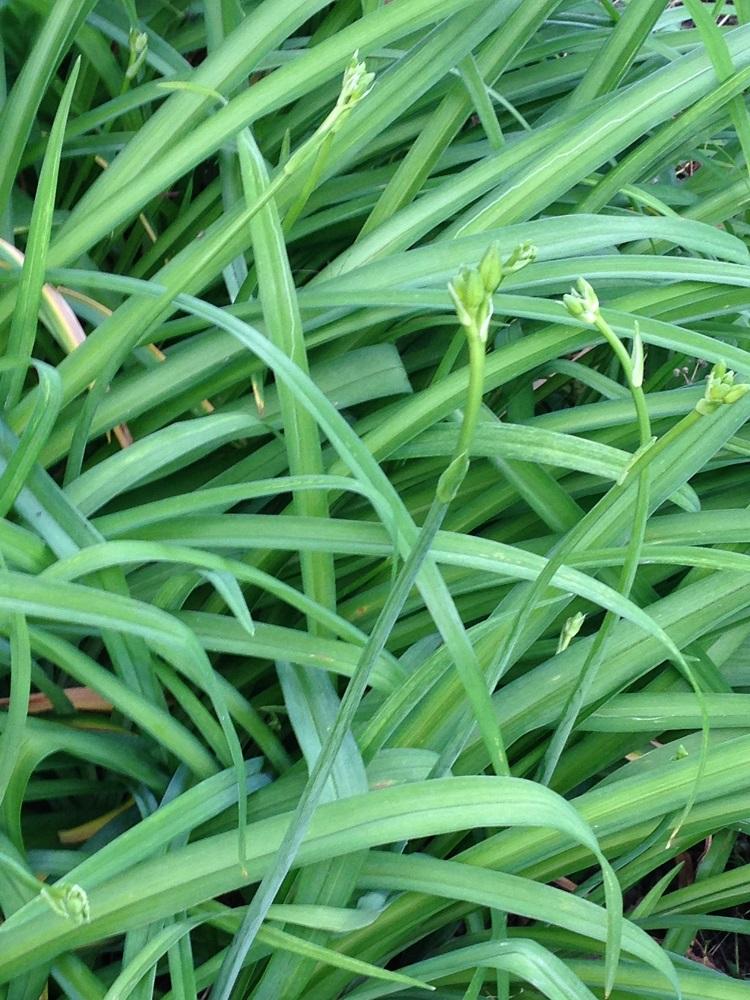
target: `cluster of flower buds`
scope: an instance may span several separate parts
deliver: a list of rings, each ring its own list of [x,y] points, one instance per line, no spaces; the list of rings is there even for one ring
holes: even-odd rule
[[[476,332],[483,343],[486,343],[492,311],[492,293],[485,284],[479,270],[475,268],[462,268],[458,275],[448,285],[460,324],[469,332]]]
[[[588,325],[595,326],[605,337],[618,353],[627,378],[634,389],[640,389],[643,383],[645,354],[639,324],[635,321],[632,337],[632,351],[628,361],[626,350],[615,333],[601,314],[598,296],[589,282],[580,276],[571,292],[563,296],[563,304],[570,315]]]
[[[344,73],[341,90],[334,106],[314,133],[296,150],[282,159],[283,164],[282,171],[284,176],[290,176],[300,169],[316,151],[320,151],[321,145],[339,130],[351,112],[370,92],[376,75],[367,71],[365,62],[360,60],[356,51]]]
[[[41,895],[53,911],[61,916],[78,924],[88,923],[90,919],[90,912],[88,896],[80,886],[75,884],[71,885],[58,884],[50,886],[44,886],[41,891]]]
[[[125,75],[127,80],[134,79],[146,58],[148,50],[148,35],[136,29],[131,29],[129,33],[129,60]]]
[[[723,405],[735,403],[745,395],[750,389],[750,384],[735,384],[735,372],[727,369],[725,362],[718,362],[709,373],[704,396],[696,405],[697,411],[703,415],[709,415],[713,413]]]
[[[493,295],[505,275],[519,270],[534,260],[536,255],[536,248],[528,243],[521,244],[504,262],[501,258],[498,244],[494,241],[483,256],[477,268],[464,267],[448,286],[460,324],[471,334],[478,336],[482,343],[486,344],[493,311]]]
[[[375,78],[375,74],[367,71],[365,62],[359,59],[359,53],[355,52],[344,73],[341,90],[334,107],[324,121],[321,127],[321,131],[335,133],[341,126],[347,117],[357,104],[365,98],[372,88]]]
[[[577,280],[575,288],[571,289],[570,293],[563,296],[563,303],[569,314],[575,318],[580,319],[587,324],[595,325],[599,312],[599,300],[593,288],[587,280],[581,277]]]

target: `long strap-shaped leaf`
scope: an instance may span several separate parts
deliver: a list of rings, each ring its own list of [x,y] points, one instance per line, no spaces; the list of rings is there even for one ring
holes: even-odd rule
[[[572,806],[548,789],[519,779],[487,777],[441,779],[381,790],[377,795],[367,795],[323,805],[318,810],[298,855],[299,865],[386,843],[470,827],[515,825],[548,827],[588,849],[596,858],[610,888],[610,933],[619,927],[617,882],[592,833]],[[160,856],[89,891],[91,923],[75,927],[64,924],[40,902],[29,903],[0,928],[0,983],[19,973],[28,964],[108,935],[181,910],[259,877],[271,865],[289,823],[288,814],[250,825],[248,836],[246,862],[248,873],[243,879],[236,864],[236,845],[234,833],[215,835],[176,851],[166,859]],[[139,887],[137,903],[132,903],[134,885]]]
[[[136,204],[136,214],[144,203],[231,138],[250,122],[308,92],[312,84],[333,80],[349,62],[354,51],[365,52],[439,20],[466,7],[477,6],[479,0],[413,0],[407,5],[400,3],[383,7],[316,46],[233,99],[226,107],[193,129],[191,133],[174,144],[164,143],[164,155],[141,171],[138,157],[134,156],[130,168],[132,175],[118,181],[117,198],[113,198],[114,191],[103,183],[108,170],[102,178],[94,212],[93,197],[86,206],[88,214],[84,225],[70,226],[60,236],[53,249],[51,263],[62,264],[73,260],[97,239],[131,216],[131,207]],[[276,0],[269,0],[262,10],[267,29],[277,27]],[[215,52],[213,68],[224,75],[231,64],[222,70],[222,49]],[[238,33],[235,41],[238,47],[248,41]],[[221,91],[221,87],[202,79],[200,83]],[[309,3],[304,4],[304,13],[310,13]],[[252,32],[252,26],[247,18],[247,31]]]
[[[79,59],[73,66],[54,120],[40,175],[33,207],[28,239],[8,341],[8,352],[29,364],[36,337],[37,317],[41,304],[46,262],[56,196],[60,157],[68,115],[81,64]],[[20,367],[4,375],[0,382],[0,398],[4,398],[5,409],[10,409],[17,403],[21,395],[27,368]]]
[[[575,895],[563,894],[561,890],[509,874],[418,854],[401,855],[377,851],[370,851],[359,884],[364,888],[380,888],[398,892],[409,891],[474,902],[480,905],[499,908],[531,920],[548,922],[604,943],[608,932],[606,914],[595,904]],[[669,959],[653,940],[626,920],[623,924],[622,951],[647,963],[660,972],[666,980],[676,986],[675,974]]]
[[[2,133],[5,153],[0,168],[0,207],[8,204],[10,193],[37,108],[59,62],[70,45],[78,28],[95,5],[96,0],[62,0],[49,12],[30,57],[26,62],[0,115],[0,129]]]
[[[307,357],[296,291],[285,245],[280,217],[275,202],[270,201],[253,216],[250,225],[259,283],[259,292],[269,339],[303,371],[307,371]],[[278,388],[289,468],[291,475],[320,475],[324,469],[319,434],[313,415],[304,410],[289,387],[283,384]],[[262,199],[270,183],[263,157],[250,131],[245,129],[237,139],[242,181],[248,208]],[[336,596],[332,557],[317,553],[301,557],[304,588],[309,597],[325,607],[335,608]],[[307,516],[325,518],[328,514],[327,496],[320,492],[303,492],[295,496],[294,503],[296,509]],[[314,630],[318,623],[311,623]]]
[[[431,546],[451,502],[459,491],[469,465],[468,450],[481,406],[486,336],[475,325],[469,330],[470,378],[467,403],[454,458],[441,477],[433,503],[375,624],[344,697],[330,732],[311,771],[309,781],[302,793],[276,862],[259,887],[221,968],[216,986],[217,997],[228,998],[241,968],[244,958],[260,928],[272,902],[291,866],[326,786],[366,688],[372,668],[383,650],[404,603],[429,555]],[[487,710],[488,702],[486,688],[477,678],[466,690],[487,745],[495,773],[508,773],[508,765],[502,738]],[[609,951],[613,973],[617,958],[617,945]]]
[[[238,738],[227,709],[224,695],[216,680],[211,664],[190,630],[165,613],[158,609],[119,595],[99,593],[98,598],[91,588],[56,581],[50,582],[6,571],[0,575],[0,606],[17,613],[43,617],[55,621],[77,622],[95,627],[138,636],[206,692],[213,703],[240,786],[244,783],[244,766]],[[244,844],[244,831],[246,800],[244,796],[240,798],[240,829]],[[220,745],[214,747],[219,759],[227,760],[226,748]]]

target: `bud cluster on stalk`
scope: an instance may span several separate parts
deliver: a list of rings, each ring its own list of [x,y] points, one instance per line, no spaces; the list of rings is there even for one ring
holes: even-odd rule
[[[371,90],[376,74],[367,71],[365,62],[359,59],[359,55],[356,51],[344,73],[341,90],[333,108],[321,126],[321,131],[335,133],[340,127],[357,104],[364,99]]]
[[[90,919],[89,901],[86,892],[78,884],[68,885],[58,885],[44,886],[41,891],[42,896],[53,911],[59,915],[78,924],[88,923]]]
[[[735,403],[750,391],[750,384],[735,383],[735,372],[727,369],[726,363],[720,361],[716,364],[708,375],[704,397],[696,405],[697,411],[703,415],[709,415],[713,413],[723,405]]]
[[[563,303],[571,316],[591,325],[595,325],[599,312],[599,300],[593,288],[587,280],[581,277],[577,280],[575,288],[571,289],[571,293],[563,295]]]
[[[344,73],[341,89],[334,106],[310,138],[295,151],[284,158],[282,172],[284,176],[290,176],[301,168],[317,150],[318,154],[339,130],[355,107],[370,93],[376,74],[367,71],[365,62],[360,59],[356,51]]]
[[[131,80],[135,78],[147,56],[148,50],[148,36],[146,33],[134,28],[129,31],[129,59],[125,74],[126,80]]]
[[[633,389],[641,389],[643,384],[645,355],[639,324],[635,322],[632,337],[632,351],[628,359],[627,352],[617,336],[601,314],[598,296],[589,282],[580,276],[571,292],[563,296],[563,303],[569,315],[588,325],[596,327],[617,350],[621,351],[620,357],[627,377]]]
[[[463,267],[455,278],[449,283],[448,288],[455,307],[458,320],[468,333],[478,337],[482,344],[487,344],[490,323],[493,313],[493,295],[505,276],[521,269],[534,260],[536,256],[536,248],[526,242],[517,247],[504,262],[501,257],[498,244],[493,242],[483,256],[478,266],[474,268]]]

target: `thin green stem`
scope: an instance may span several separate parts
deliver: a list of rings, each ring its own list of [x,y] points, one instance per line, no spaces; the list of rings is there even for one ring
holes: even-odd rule
[[[468,468],[468,447],[472,441],[462,433],[467,424],[471,435],[475,429],[482,400],[482,383],[484,348],[476,330],[469,334],[472,361],[470,385],[459,442],[452,460],[442,477],[416,541],[397,576],[367,641],[341,702],[333,727],[323,745],[299,799],[273,864],[261,882],[226,955],[212,993],[216,1000],[228,1000],[247,954],[261,927],[270,907],[293,863],[330,776],[334,764],[366,690],[373,667],[382,653],[424,561],[428,558],[433,541],[443,522],[451,502],[456,495]],[[507,757],[494,751],[498,741],[492,740],[489,749],[498,774],[508,773]]]

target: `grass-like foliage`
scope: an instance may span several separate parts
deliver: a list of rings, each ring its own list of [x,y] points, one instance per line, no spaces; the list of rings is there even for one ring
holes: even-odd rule
[[[377,997],[748,1000],[748,983],[750,680],[750,251],[750,116],[750,2],[742,0],[141,0],[5,0],[0,18],[0,999],[365,1000]]]

